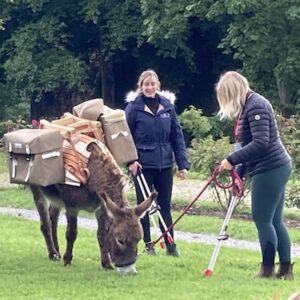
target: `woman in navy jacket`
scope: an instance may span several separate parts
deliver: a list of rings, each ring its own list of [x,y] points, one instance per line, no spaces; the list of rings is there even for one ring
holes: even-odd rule
[[[154,187],[158,193],[158,197],[157,201],[160,208],[160,212],[168,228],[172,224],[171,209],[171,198],[173,183],[173,173],[172,171],[175,158],[179,171],[178,177],[185,180],[189,166],[182,130],[179,124],[173,103],[175,97],[173,93],[166,92],[167,99],[160,90],[160,83],[157,74],[152,70],[146,70],[140,76],[137,83],[138,88],[136,92],[130,92],[127,96],[126,100],[128,104],[125,110],[128,124],[132,134],[138,153],[138,160],[129,164],[129,169],[134,177],[134,180],[138,203],[142,202],[144,199],[136,179],[135,178],[139,168],[143,169],[143,173],[147,182],[149,187]],[[151,241],[149,216],[147,214],[141,221],[144,233],[145,250],[148,254],[155,255],[155,250]],[[166,237],[167,255],[180,256],[175,244],[170,244]],[[160,225],[161,230],[164,231],[161,223]],[[173,229],[170,232],[173,238]]]
[[[241,165],[243,168],[238,167],[239,173],[243,169],[242,176],[248,173],[252,179],[251,190],[252,216],[258,231],[259,239],[261,247],[262,261],[259,277],[274,277],[274,264],[276,252],[278,252],[280,265],[277,274],[277,278],[293,279],[293,273],[291,261],[291,245],[289,236],[286,227],[283,222],[283,211],[285,195],[285,188],[289,177],[291,173],[291,159],[280,139],[273,110],[269,101],[257,93],[250,90],[247,79],[237,72],[230,71],[222,75],[216,86],[216,91],[218,100],[220,107],[219,115],[223,118],[230,118],[237,117],[236,137],[241,147],[236,150],[221,162],[221,170],[231,170],[234,166]]]

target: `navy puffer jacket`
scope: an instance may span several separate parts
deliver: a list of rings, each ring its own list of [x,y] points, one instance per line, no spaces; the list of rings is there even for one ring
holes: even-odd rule
[[[127,121],[133,137],[138,153],[138,160],[144,168],[161,169],[172,167],[174,163],[174,154],[179,170],[185,169],[189,169],[189,164],[187,158],[187,153],[182,130],[178,122],[174,106],[170,101],[161,95],[158,96],[160,107],[156,115],[155,115],[149,110],[145,104],[142,96],[138,95],[133,101],[129,102],[125,110]]]
[[[276,121],[272,107],[269,101],[257,93],[253,93],[246,102],[240,118],[238,132],[238,140],[243,148],[234,152],[227,157],[227,160],[233,165],[241,164],[245,168],[243,176],[246,172],[251,176],[279,167],[289,162],[291,159],[284,146],[283,145],[278,133]]]

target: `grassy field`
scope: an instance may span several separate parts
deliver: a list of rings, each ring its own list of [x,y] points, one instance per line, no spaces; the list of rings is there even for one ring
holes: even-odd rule
[[[96,237],[96,233],[92,230],[79,229],[79,233],[74,250],[74,258],[72,267],[64,267],[62,262],[53,263],[48,260],[43,239],[39,229],[39,223],[18,218],[0,215],[0,251],[1,255],[0,266],[0,299],[123,299],[150,299],[161,297],[167,300],[178,299],[233,299],[284,300],[295,291],[300,290],[299,265],[300,260],[296,258],[295,273],[295,280],[291,282],[276,280],[264,280],[255,278],[254,274],[259,270],[260,253],[258,252],[223,247],[218,258],[213,277],[209,278],[203,277],[202,272],[208,265],[214,247],[192,243],[177,242],[183,255],[179,258],[166,257],[162,249],[157,249],[158,257],[150,257],[144,254],[140,255],[137,265],[138,276],[122,277],[111,271],[105,271],[99,268],[99,253]],[[216,217],[202,216],[186,216],[176,225],[175,230],[187,231],[197,233],[218,234],[224,219]],[[6,206],[30,209],[35,209],[31,194],[28,189],[18,186],[11,188],[0,188],[0,206]],[[228,232],[231,238],[257,241],[257,233],[253,222],[233,218],[230,222]],[[202,208],[216,210],[217,206],[211,201],[197,201],[196,206]],[[293,243],[300,243],[300,229],[288,228]],[[2,175],[7,178],[5,162],[5,156],[0,151],[0,181]],[[285,215],[293,219],[300,220],[300,213],[296,210],[286,210]],[[59,236],[61,249],[65,249],[64,226],[59,226]],[[173,199],[176,204],[187,204],[191,200]],[[91,214],[81,212],[80,216],[94,218]],[[249,207],[240,207],[239,211],[249,212]],[[175,220],[180,212],[172,212]],[[128,196],[133,199],[133,193]]]
[[[253,276],[258,270],[260,257],[259,252],[222,248],[212,278],[203,278],[202,271],[207,267],[213,247],[190,243],[177,242],[183,255],[179,258],[166,257],[162,250],[158,250],[158,257],[152,257],[142,254],[137,261],[138,275],[134,276],[123,277],[112,271],[105,271],[99,268],[98,248],[94,231],[80,229],[74,252],[73,265],[65,268],[61,262],[52,262],[48,260],[43,240],[39,230],[39,223],[0,215],[0,225],[1,229],[0,244],[1,259],[0,264],[0,299],[45,299],[49,300],[72,299],[146,299],[163,298],[168,300],[177,299],[203,299],[244,300],[285,299],[294,292],[300,289],[300,277],[291,282],[279,280],[258,279]],[[59,235],[61,247],[64,250],[64,228],[59,226]],[[298,267],[296,263],[296,275]]]
[[[221,228],[224,219],[219,217],[199,216],[194,216],[186,215],[175,225],[175,230],[186,231],[194,233],[199,233],[218,234]],[[18,208],[35,209],[31,194],[29,190],[24,188],[10,188],[8,189],[0,189],[0,206],[16,207]],[[233,218],[230,222],[228,232],[232,238],[253,241],[257,241],[257,233],[253,222]],[[295,243],[300,243],[300,230],[295,228],[289,228],[289,232],[292,240]],[[89,213],[81,212],[79,216],[91,218],[94,218],[94,215]],[[173,218],[174,220],[179,216],[180,212],[173,212]],[[202,203],[204,207],[208,206],[204,203]]]

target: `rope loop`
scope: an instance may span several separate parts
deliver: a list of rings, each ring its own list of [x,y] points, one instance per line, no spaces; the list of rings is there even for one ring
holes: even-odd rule
[[[238,197],[242,197],[244,192],[244,183],[242,179],[240,177],[234,167],[230,172],[229,170],[229,175],[231,179],[229,183],[225,184],[220,183],[217,179],[219,177],[218,176],[223,172],[219,170],[219,164],[217,164],[213,172],[213,178],[216,185],[222,189],[226,190],[231,188],[232,190],[233,195]]]

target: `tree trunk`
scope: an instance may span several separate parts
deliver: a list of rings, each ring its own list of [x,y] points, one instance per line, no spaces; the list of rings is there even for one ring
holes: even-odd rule
[[[29,119],[30,117],[30,123],[33,120],[39,120],[40,117],[39,112],[39,107],[40,103],[35,101],[35,95],[32,95],[31,99],[30,100],[30,114]]]
[[[288,85],[285,80],[278,78],[276,78],[277,85],[278,91],[279,103],[282,110],[282,114],[285,116],[289,115],[289,105],[291,101],[291,97]]]
[[[102,91],[102,97],[104,101],[105,105],[110,106],[108,107],[114,108],[115,106],[115,100],[114,83],[114,77],[113,62],[112,58],[107,59],[102,57],[101,58],[101,71]]]
[[[287,85],[284,80],[280,79],[281,78],[276,78],[277,85],[278,91],[278,93],[280,104],[284,106],[284,105],[288,104],[289,100],[289,94],[288,90]]]

